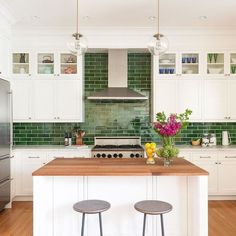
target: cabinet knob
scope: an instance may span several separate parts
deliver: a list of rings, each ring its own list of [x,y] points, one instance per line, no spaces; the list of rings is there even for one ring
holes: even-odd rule
[[[60,117],[57,117],[57,119],[60,119]]]
[[[30,120],[31,120],[31,117],[27,118]]]
[[[31,74],[28,74],[28,76],[31,76]]]
[[[57,119],[57,117],[54,117],[54,119]]]

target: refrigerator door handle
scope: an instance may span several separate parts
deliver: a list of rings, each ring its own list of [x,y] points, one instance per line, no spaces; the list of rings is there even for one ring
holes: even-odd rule
[[[8,155],[0,157],[0,161],[7,159],[11,158],[9,157],[11,156]]]
[[[10,148],[12,151],[13,143],[13,92],[12,90],[7,94],[9,94],[10,106],[10,142],[9,145],[10,143]]]

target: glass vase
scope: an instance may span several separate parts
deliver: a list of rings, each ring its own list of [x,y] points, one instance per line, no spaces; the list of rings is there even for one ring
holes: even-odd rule
[[[171,165],[172,159],[170,158],[163,158],[165,168],[166,167],[170,167]]]
[[[153,153],[152,155],[148,155],[147,157],[146,164],[155,164],[155,161]]]

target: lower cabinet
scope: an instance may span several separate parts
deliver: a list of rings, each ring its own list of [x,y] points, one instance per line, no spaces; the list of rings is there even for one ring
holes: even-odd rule
[[[27,196],[33,196],[33,182],[32,173],[55,158],[64,158],[69,157],[67,158],[86,157],[91,157],[91,150],[88,148],[82,148],[84,149],[66,150],[29,150],[14,150],[14,157],[12,165],[12,176],[14,180],[12,187],[12,199],[16,196],[20,197]]]
[[[218,195],[236,195],[236,181],[234,181],[236,178],[236,151],[219,151],[217,152],[209,150],[208,151],[198,152],[194,151],[188,152],[181,152],[187,157],[186,159],[203,169],[209,172],[209,181],[208,185],[209,191],[209,195],[217,196]]]

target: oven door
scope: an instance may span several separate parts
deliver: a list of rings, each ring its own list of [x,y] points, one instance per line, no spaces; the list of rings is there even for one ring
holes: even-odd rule
[[[10,201],[10,186],[11,180],[10,178],[5,180],[1,182],[0,183],[0,211],[4,209],[5,205],[9,203]]]

